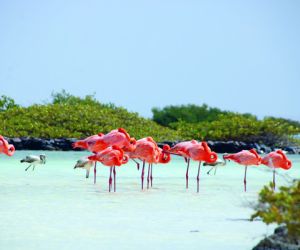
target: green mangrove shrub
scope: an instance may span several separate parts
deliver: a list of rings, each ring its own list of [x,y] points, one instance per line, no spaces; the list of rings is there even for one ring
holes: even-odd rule
[[[259,200],[257,205],[255,208],[256,212],[251,216],[251,221],[258,217],[262,219],[264,223],[268,224],[275,223],[286,226],[288,230],[288,237],[293,240],[300,240],[300,180],[295,180],[293,184],[287,187],[283,186],[279,188],[280,192],[274,192],[272,188],[272,183],[262,189],[259,194]]]

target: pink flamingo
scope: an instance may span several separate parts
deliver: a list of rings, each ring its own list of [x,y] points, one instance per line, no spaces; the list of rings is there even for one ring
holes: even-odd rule
[[[95,143],[92,146],[93,152],[99,152],[110,146],[114,145],[122,149],[123,151],[128,152],[132,152],[135,148],[136,141],[135,139],[130,137],[130,136],[126,131],[126,130],[122,128],[118,128],[120,129],[113,130],[107,134],[104,135],[97,139]]]
[[[163,148],[159,148],[158,146],[159,152],[159,157],[158,162],[154,162],[152,163],[159,164],[166,164],[170,162],[171,160],[171,156],[169,152],[168,154],[168,150],[170,150],[170,146],[166,144],[162,146],[164,147]],[[150,167],[150,185],[152,188],[153,178],[153,165],[151,162]]]
[[[130,138],[129,134],[127,133],[125,129],[121,128],[114,130],[105,135],[101,133],[100,134],[91,136],[83,140],[78,141],[73,144],[73,147],[79,147],[84,148],[94,153],[100,152],[101,151],[108,147],[112,146],[116,146],[120,148],[126,152],[129,152],[134,150],[136,141],[134,138]],[[95,161],[94,174],[94,183],[96,183],[96,163]],[[139,167],[138,163],[137,162],[137,167]]]
[[[116,146],[112,146],[105,149],[99,152],[98,153],[88,157],[89,160],[94,161],[98,161],[102,163],[104,165],[110,167],[109,188],[109,192],[111,192],[112,184],[112,173],[113,171],[114,181],[114,192],[116,192],[116,173],[115,166],[120,166],[127,163],[129,159],[129,158],[126,154],[125,155],[123,150]]]
[[[212,152],[206,142],[203,142],[199,143],[195,140],[190,141],[182,142],[181,142],[172,147],[169,152],[183,157],[185,158],[187,163],[186,178],[186,187],[188,190],[189,169],[190,159],[194,160],[195,161],[199,161],[197,179],[197,192],[199,192],[199,188],[200,172],[201,161],[206,161],[204,162],[212,163],[216,161],[217,159],[217,154],[214,152]]]
[[[247,183],[246,179],[247,171],[247,167],[250,165],[260,165],[262,160],[255,150],[256,149],[253,149],[249,150],[243,150],[239,152],[234,154],[230,154],[224,155],[224,159],[231,160],[232,160],[237,163],[245,166],[244,183],[244,190],[246,193],[246,183]]]
[[[14,154],[15,150],[15,149],[14,145],[8,143],[7,140],[5,140],[3,136],[0,135],[0,153],[3,153],[7,155],[8,156],[12,156]]]
[[[98,133],[100,134],[90,136],[82,140],[79,140],[73,143],[72,146],[74,148],[78,148],[85,149],[93,153],[95,153],[97,152],[93,150],[95,149],[93,148],[97,140],[98,140],[105,134],[101,133]],[[94,184],[96,184],[96,174],[97,172],[96,167],[97,163],[95,160],[94,167]]]
[[[178,155],[184,157],[185,161],[187,162],[186,179],[186,189],[188,189],[188,175],[190,160],[189,156],[188,149],[191,144],[195,144],[199,143],[195,140],[191,140],[193,141],[186,141],[178,143],[172,147],[169,151],[172,154]]]
[[[212,163],[216,162],[218,158],[217,154],[210,149],[206,142],[200,142],[202,143],[192,144],[188,147],[188,154],[191,159],[195,161],[199,161],[197,178],[197,192],[199,192],[200,171],[200,169],[202,160],[203,161],[207,163]]]
[[[160,153],[159,148],[156,143],[153,139],[152,137],[146,137],[136,141],[136,143],[134,151],[130,152],[128,152],[129,157],[132,159],[139,159],[143,161],[143,164],[141,176],[141,187],[143,191],[144,177],[145,162],[146,163],[148,163],[148,171],[147,184],[147,188],[149,188],[150,174],[150,169],[152,164],[154,163],[158,163],[159,161]]]
[[[97,152],[93,150],[93,147],[97,140],[101,138],[104,134],[102,133],[98,133],[100,134],[93,135],[86,138],[82,140],[79,140],[75,142],[72,144],[73,148],[80,148],[85,149],[92,152]]]
[[[285,170],[287,170],[291,168],[292,167],[292,163],[291,162],[281,150],[278,150],[274,152],[271,152],[262,158],[262,159],[261,163],[273,169],[273,190],[275,190],[275,169],[277,168],[281,168]]]

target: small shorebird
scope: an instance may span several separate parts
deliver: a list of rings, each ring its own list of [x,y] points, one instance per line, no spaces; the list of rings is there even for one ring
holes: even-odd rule
[[[75,170],[77,168],[86,169],[86,178],[89,178],[89,175],[91,167],[93,167],[94,161],[89,160],[87,157],[82,157],[84,158],[79,159],[74,167]]]
[[[228,154],[224,154],[223,157],[223,160],[217,159],[218,160],[213,163],[204,162],[203,165],[204,166],[211,166],[211,167],[207,173],[209,175],[212,170],[214,169],[215,170],[214,172],[214,176],[216,173],[218,165],[219,166],[225,166],[227,162],[225,158],[224,157],[224,156]]]
[[[24,170],[27,171],[31,166],[33,167],[32,170],[34,170],[36,165],[43,164],[47,163],[46,162],[46,156],[42,154],[42,155],[37,156],[35,155],[31,155],[27,156],[19,162],[23,163],[24,162],[29,163],[29,166]]]

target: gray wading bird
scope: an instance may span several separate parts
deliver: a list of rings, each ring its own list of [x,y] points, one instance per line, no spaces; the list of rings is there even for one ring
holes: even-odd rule
[[[224,156],[228,154],[224,154],[223,157],[223,160],[218,159],[216,162],[212,163],[208,163],[204,162],[203,165],[204,166],[211,166],[210,170],[207,172],[208,176],[213,169],[215,170],[214,172],[214,176],[216,173],[218,165],[219,166],[225,166],[227,162],[225,158],[224,157]]]
[[[32,165],[32,170],[34,170],[36,165],[45,164],[46,162],[46,156],[42,154],[42,155],[37,156],[35,155],[29,155],[25,157],[25,158],[20,161],[22,163],[29,163],[29,166],[24,170],[27,171]]]
[[[77,168],[86,169],[86,178],[89,178],[90,168],[93,167],[94,161],[89,160],[87,157],[86,157],[79,159],[74,167],[75,170]]]

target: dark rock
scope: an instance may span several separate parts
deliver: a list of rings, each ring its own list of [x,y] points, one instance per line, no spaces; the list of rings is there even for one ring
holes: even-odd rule
[[[290,147],[292,146],[288,147],[285,147],[284,150],[288,152],[286,153],[293,154],[299,154],[300,152],[299,148],[295,147]]]
[[[17,150],[60,150],[67,151],[71,150],[78,151],[82,151],[82,149],[73,149],[71,145],[79,139],[73,138],[65,138],[47,139],[37,138],[23,137],[18,138],[7,138],[8,142],[14,145]],[[238,152],[242,150],[248,150],[252,148],[256,149],[260,153],[268,153],[275,149],[262,144],[260,145],[256,143],[248,143],[236,141],[206,141],[211,149],[212,150],[218,153],[234,153]],[[158,147],[163,147],[164,144],[168,144],[171,147],[182,141],[164,141],[158,143]],[[300,153],[300,149],[296,147],[287,147],[284,149],[290,153]]]
[[[300,241],[294,240],[290,240],[287,235],[287,231],[288,232],[286,227],[279,227],[274,230],[274,234],[265,238],[258,243],[253,249],[254,250],[300,250]]]
[[[159,143],[163,145],[165,144],[170,145],[168,146],[172,147],[173,143],[172,141],[163,141]]]
[[[239,151],[240,151],[240,146],[238,142],[232,141],[225,142],[223,141],[216,141],[210,146],[212,150],[218,153],[235,153]]]
[[[264,152],[262,153],[266,153],[266,154],[271,152],[273,150],[271,148],[263,144],[260,145],[260,150]]]

